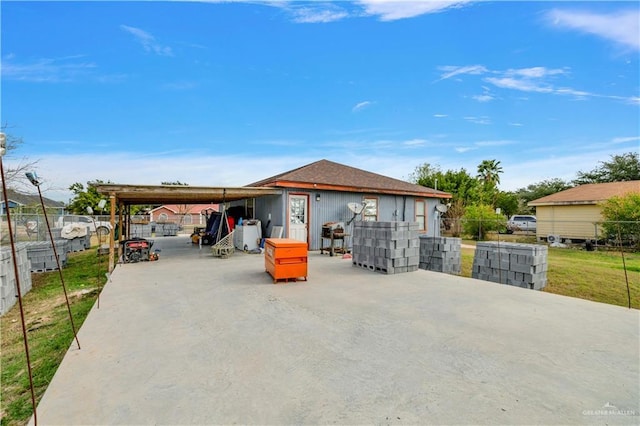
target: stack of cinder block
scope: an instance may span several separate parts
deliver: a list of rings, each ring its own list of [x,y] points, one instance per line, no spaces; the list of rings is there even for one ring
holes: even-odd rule
[[[54,251],[50,241],[42,241],[40,242],[30,242],[26,243],[26,248],[31,267],[31,272],[42,272],[56,270],[58,269],[58,262],[56,262]],[[58,255],[60,266],[65,267],[67,263],[68,243],[69,240],[59,239],[61,240],[54,240],[55,245],[55,249]]]
[[[72,239],[68,239],[68,249],[72,252],[76,252],[83,251],[90,248],[90,233],[87,233],[87,235],[79,237],[76,237]]]
[[[174,223],[158,223],[157,225],[156,223],[156,228],[155,232],[157,236],[176,236],[178,232],[178,225]]]
[[[6,313],[17,301],[16,282],[14,266],[10,247],[2,247],[0,250],[0,315]],[[30,291],[32,286],[30,264],[27,254],[27,248],[26,243],[18,243],[15,248],[20,286],[20,291],[23,296]]]
[[[478,242],[476,248],[472,270],[472,277],[479,279],[531,289],[540,290],[546,286],[547,278],[547,259],[548,249],[546,245],[494,242]]]
[[[420,235],[420,259],[419,268],[432,271],[445,273],[459,275],[461,270],[461,239],[450,237],[433,237]]]
[[[353,265],[381,273],[392,274],[417,271],[419,262],[419,251],[418,222],[372,222],[362,221],[354,223],[354,228],[352,240],[353,247],[352,251]]]
[[[90,248],[91,242],[91,235],[89,230],[85,236],[76,237],[71,239],[62,237],[62,228],[52,228],[51,230],[54,240],[64,240],[68,241],[66,248],[66,252],[76,252],[83,251]],[[47,239],[49,237],[47,234]]]
[[[147,238],[151,237],[152,231],[151,224],[141,224],[131,223],[130,234],[131,238]]]

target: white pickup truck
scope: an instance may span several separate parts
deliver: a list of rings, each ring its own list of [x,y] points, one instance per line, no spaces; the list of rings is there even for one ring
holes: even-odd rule
[[[60,216],[56,221],[55,225],[57,228],[61,228],[68,224],[73,223],[78,223],[86,225],[91,233],[102,236],[106,236],[111,232],[112,228],[110,222],[105,221],[95,220],[90,216],[82,215],[67,215],[63,216]]]
[[[515,215],[510,217],[507,223],[507,233],[511,234],[512,233],[517,231],[532,232],[536,232],[537,226],[537,221],[536,216],[530,215]]]

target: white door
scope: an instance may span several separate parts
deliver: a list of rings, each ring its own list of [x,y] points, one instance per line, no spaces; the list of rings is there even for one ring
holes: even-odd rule
[[[289,195],[289,238],[300,241],[307,242],[308,214],[308,195]]]

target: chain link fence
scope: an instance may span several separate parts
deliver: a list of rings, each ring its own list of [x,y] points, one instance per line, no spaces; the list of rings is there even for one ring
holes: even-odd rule
[[[564,244],[568,246],[575,245],[581,245],[590,247],[625,247],[640,250],[640,221],[601,221],[597,222],[573,220],[538,220],[534,223],[530,223],[523,229],[517,227],[509,226],[506,219],[502,220],[491,219],[483,220],[471,220],[463,218],[440,218],[441,235],[466,238],[480,241],[502,239],[500,240],[534,243]]]
[[[12,212],[11,216],[13,236],[16,242],[39,241],[49,241],[49,236],[45,216],[41,214],[29,213]],[[109,222],[110,217],[106,215],[87,216],[85,215],[70,215],[48,214],[47,218],[52,229],[60,228],[69,223],[75,222],[87,225],[93,233],[100,227],[100,223],[105,222]],[[0,246],[8,245],[10,240],[9,235],[9,228],[6,215],[0,215]]]

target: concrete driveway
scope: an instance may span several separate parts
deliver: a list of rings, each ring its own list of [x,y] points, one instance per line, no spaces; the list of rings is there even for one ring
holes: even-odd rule
[[[184,237],[167,237],[154,240],[161,251],[160,261],[118,265],[101,296],[99,310],[95,306],[78,334],[82,349],[72,345],[37,409],[40,424],[605,424],[636,424],[640,423],[639,313],[635,310],[421,270],[397,275],[383,275],[352,266],[350,260],[309,253],[309,281],[274,285],[264,269],[264,256],[237,253],[228,259],[212,258],[209,248],[198,249]]]

